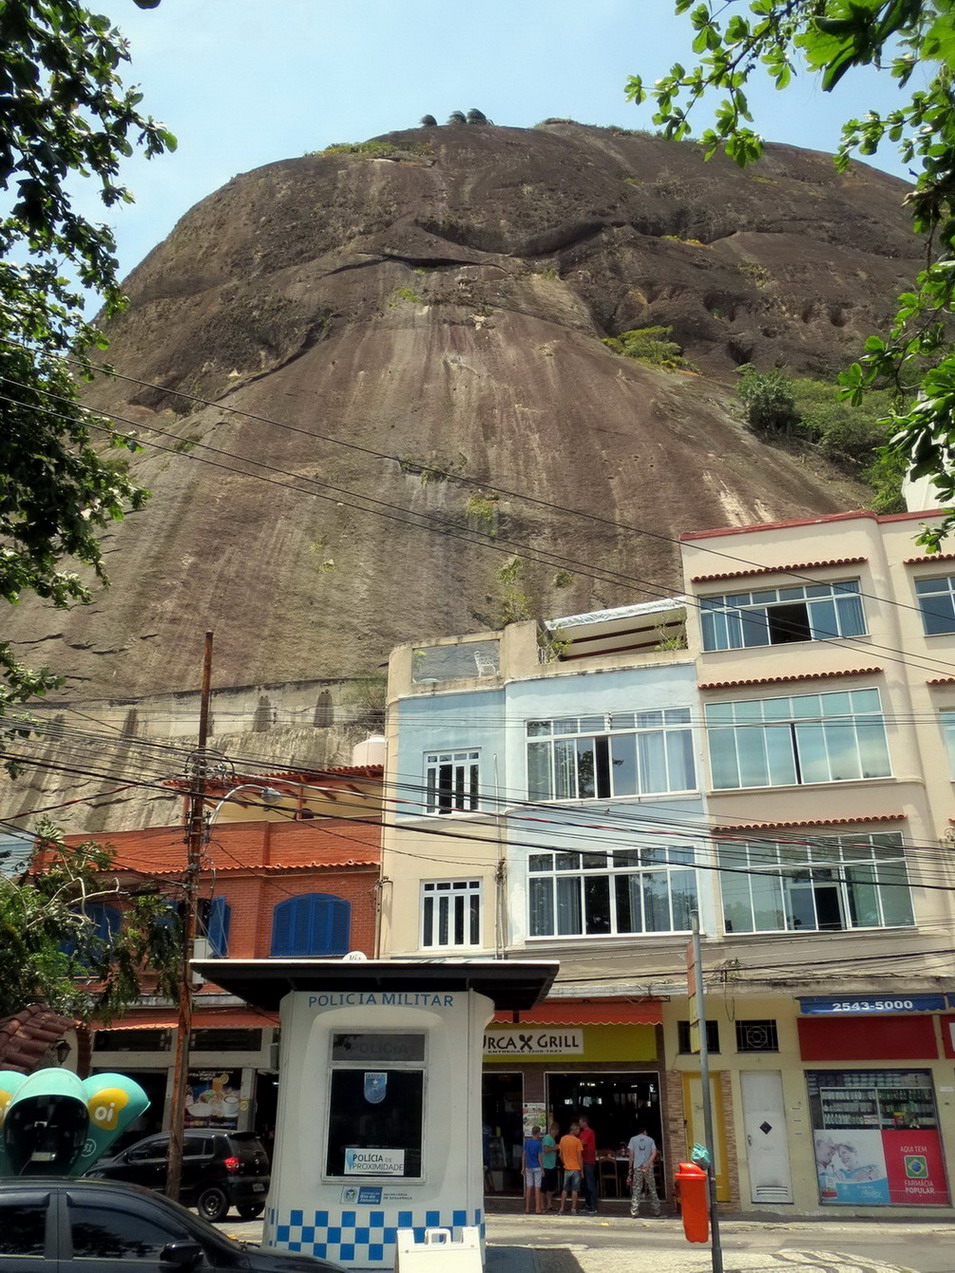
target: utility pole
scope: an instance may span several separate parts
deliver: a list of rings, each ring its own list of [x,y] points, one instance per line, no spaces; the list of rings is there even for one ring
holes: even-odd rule
[[[695,1017],[699,1043],[700,1068],[705,1140],[710,1159],[707,1175],[711,1237],[711,1261],[713,1273],[724,1273],[717,1204],[717,1188],[715,1164],[715,1144],[711,1094],[700,934],[698,913],[694,912],[692,918],[691,960],[689,964],[691,986],[690,1021]]]
[[[190,963],[193,956],[197,925],[198,889],[202,855],[205,842],[205,798],[208,773],[206,750],[208,734],[213,633],[206,632],[200,699],[198,746],[190,764],[189,782],[190,786],[186,836],[187,858],[183,884],[183,935],[179,995],[179,1011],[175,1047],[170,1114],[168,1166],[165,1191],[173,1200],[179,1200],[184,1143],[184,1131],[190,1044],[193,1014],[193,990]]]

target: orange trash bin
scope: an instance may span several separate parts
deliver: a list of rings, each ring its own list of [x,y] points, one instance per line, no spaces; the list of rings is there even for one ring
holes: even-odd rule
[[[680,1197],[683,1225],[686,1238],[689,1242],[704,1243],[708,1240],[709,1234],[708,1201],[708,1180],[707,1173],[692,1163],[681,1162],[675,1178]]]

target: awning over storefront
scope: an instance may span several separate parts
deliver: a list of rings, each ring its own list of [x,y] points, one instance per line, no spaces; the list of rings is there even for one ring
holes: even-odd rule
[[[228,1029],[273,1028],[278,1026],[278,1014],[265,1011],[251,1011],[247,1008],[193,1011],[192,1029]],[[94,1029],[113,1031],[141,1029],[170,1029],[178,1027],[178,1016],[175,1011],[166,1009],[155,1011],[136,1009],[107,1024],[94,1024]]]
[[[513,1012],[496,1012],[493,1021],[500,1024],[519,1023],[536,1025],[651,1024],[662,1024],[662,1004],[658,1001],[634,1002],[621,999],[601,1002],[578,1001],[544,1002],[527,1011]]]

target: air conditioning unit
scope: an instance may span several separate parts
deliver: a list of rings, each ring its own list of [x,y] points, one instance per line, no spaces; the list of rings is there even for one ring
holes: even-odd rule
[[[214,957],[208,937],[196,937],[193,943],[193,953],[192,958],[198,960],[206,960]],[[204,984],[206,979],[193,970],[192,973],[192,983],[194,987]]]

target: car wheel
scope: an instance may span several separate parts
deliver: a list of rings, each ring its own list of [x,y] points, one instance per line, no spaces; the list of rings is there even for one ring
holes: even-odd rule
[[[211,1222],[219,1221],[227,1215],[229,1208],[229,1201],[224,1191],[217,1187],[208,1187],[201,1190],[196,1201],[197,1210],[202,1217]]]
[[[248,1203],[237,1205],[236,1209],[239,1217],[245,1220],[253,1220],[263,1213],[264,1207],[264,1203]]]

